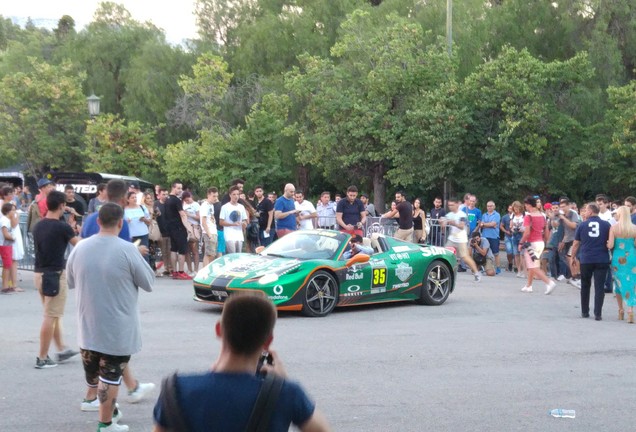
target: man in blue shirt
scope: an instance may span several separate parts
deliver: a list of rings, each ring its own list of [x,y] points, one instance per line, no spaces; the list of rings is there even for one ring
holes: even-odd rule
[[[297,230],[297,215],[301,210],[296,210],[294,198],[295,190],[295,186],[292,184],[286,184],[285,186],[283,195],[276,200],[274,207],[274,217],[276,221],[276,233],[278,238],[281,238],[289,233]]]
[[[196,374],[177,374],[172,385],[164,384],[161,395],[154,409],[154,432],[179,430],[176,420],[181,418],[191,432],[216,431],[242,431],[247,429],[255,403],[263,384],[263,377],[256,373],[262,353],[269,351],[271,363],[262,365],[261,372],[276,375],[284,379],[279,394],[274,403],[266,430],[274,432],[288,431],[291,423],[302,431],[322,432],[329,430],[326,419],[298,383],[287,379],[282,363],[276,352],[270,349],[276,318],[276,311],[271,300],[259,293],[241,293],[230,296],[224,305],[220,321],[215,326],[216,335],[221,341],[220,353],[209,371]]]
[[[501,220],[500,214],[495,210],[496,206],[493,201],[488,201],[487,206],[487,212],[483,214],[482,219],[479,225],[481,229],[481,236],[489,242],[490,249],[494,255],[494,262],[496,271],[496,275],[500,273],[499,243],[500,243],[499,236],[499,228]]]
[[[575,256],[580,246],[581,293],[581,314],[583,318],[589,317],[589,300],[592,276],[594,279],[595,296],[594,309],[595,320],[600,321],[602,317],[602,310],[604,299],[604,285],[610,261],[610,256],[607,244],[611,225],[599,217],[599,208],[595,201],[587,204],[585,211],[588,219],[579,225],[576,230],[572,250],[572,256]]]
[[[125,206],[125,196],[127,188],[124,180],[114,179],[109,181],[106,187],[106,194],[107,202],[112,202],[118,204],[123,207]],[[84,219],[84,224],[82,225],[81,236],[83,238],[88,238],[99,233],[100,229],[97,222],[98,216],[98,212],[93,212]],[[119,237],[127,241],[131,241],[131,239],[128,224],[124,217],[123,222],[123,227],[119,233]],[[144,255],[148,254],[148,249],[144,246],[139,246],[140,252]]]
[[[473,232],[481,221],[482,213],[480,209],[476,207],[477,199],[475,195],[471,195],[468,201],[468,205],[465,211],[468,217],[469,227],[469,234]]]

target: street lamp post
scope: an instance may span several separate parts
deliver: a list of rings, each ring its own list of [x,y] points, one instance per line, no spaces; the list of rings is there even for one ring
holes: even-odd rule
[[[94,117],[98,116],[100,112],[100,97],[96,96],[94,93],[87,97],[88,108],[89,114],[92,119],[94,119]]]

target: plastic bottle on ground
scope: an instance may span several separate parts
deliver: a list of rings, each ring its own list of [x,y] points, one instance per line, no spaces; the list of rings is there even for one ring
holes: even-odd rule
[[[552,416],[556,418],[575,418],[575,410],[561,409],[553,409],[548,413]]]

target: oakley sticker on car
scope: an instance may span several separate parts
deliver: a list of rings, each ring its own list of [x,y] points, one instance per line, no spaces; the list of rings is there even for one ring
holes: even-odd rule
[[[352,285],[347,288],[347,292],[342,294],[343,297],[347,297],[360,296],[362,295],[361,288],[359,285]]]

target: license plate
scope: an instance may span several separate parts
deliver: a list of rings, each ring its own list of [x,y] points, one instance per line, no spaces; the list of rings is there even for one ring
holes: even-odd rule
[[[224,291],[220,291],[212,290],[212,294],[218,297],[227,297],[228,295],[228,293]]]

